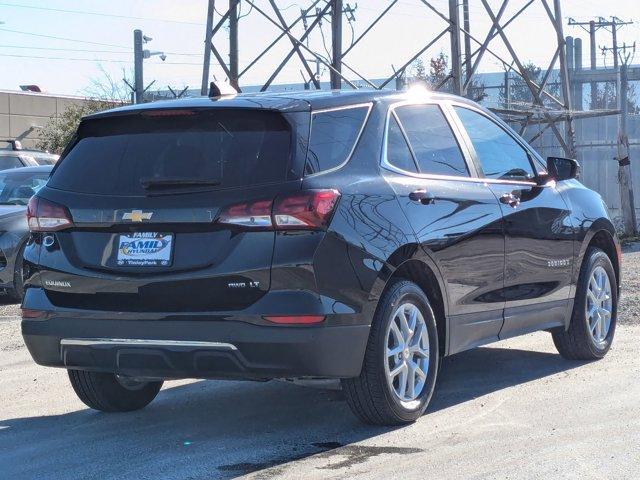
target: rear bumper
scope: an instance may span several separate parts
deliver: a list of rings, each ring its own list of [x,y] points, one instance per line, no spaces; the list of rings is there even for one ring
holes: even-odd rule
[[[354,325],[299,327],[265,326],[235,321],[179,320],[150,320],[75,318],[56,316],[45,320],[27,319],[22,320],[22,331],[25,342],[34,360],[41,365],[114,373],[139,377],[158,378],[216,378],[259,379],[301,377],[345,378],[359,376],[369,333],[369,325]]]

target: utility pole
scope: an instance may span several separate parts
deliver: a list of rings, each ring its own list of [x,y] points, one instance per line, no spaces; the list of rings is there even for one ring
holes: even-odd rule
[[[463,86],[464,82],[461,81],[461,72],[462,68],[461,61],[460,36],[460,26],[459,17],[458,0],[449,0],[449,10],[451,54],[452,70],[451,74],[453,83],[453,93],[459,95],[464,95]]]
[[[573,26],[578,26],[588,32],[590,36],[590,41],[591,69],[596,70],[596,31],[601,28],[611,28],[612,40],[612,47],[600,47],[603,54],[610,50],[613,52],[614,59],[613,61],[614,69],[619,72],[619,66],[617,37],[618,29],[623,26],[633,24],[633,21],[624,21],[613,15],[609,20],[602,17],[598,17],[597,21],[592,20],[588,22],[580,22],[576,21],[572,18],[568,18],[568,25]],[[597,101],[597,84],[591,81],[591,107],[593,108]],[[621,88],[619,75],[616,81],[616,101],[619,110],[621,108],[620,97]]]
[[[342,69],[342,24],[343,4],[342,0],[331,0],[332,4],[331,11],[332,43],[332,64],[333,70],[331,70],[330,79],[332,89],[341,89],[342,80],[339,74]]]
[[[591,20],[589,23],[590,49],[590,69],[595,72],[596,69],[596,28],[595,21]],[[597,83],[592,81],[590,85],[591,108],[593,109],[597,102]]]
[[[213,33],[213,17],[215,10],[215,0],[208,0],[208,8],[205,39],[204,54],[203,70],[201,86],[201,95],[205,96],[208,94],[211,50],[211,45]]]
[[[635,236],[638,230],[637,225],[633,188],[630,155],[629,142],[627,134],[628,106],[628,62],[629,56],[623,64],[619,75],[621,88],[620,93],[621,110],[618,140],[618,155],[617,159],[619,166],[618,172],[620,189],[621,203],[621,208],[623,217],[624,233],[629,236]]]
[[[150,83],[147,87],[144,87],[143,72],[143,64],[144,60],[156,55],[160,57],[162,61],[165,61],[167,57],[165,53],[161,51],[151,51],[143,48],[144,44],[152,40],[152,38],[144,35],[142,31],[137,28],[134,32],[134,87],[133,85],[134,99],[135,103],[144,103],[144,92],[155,83],[155,80]],[[125,83],[129,83],[125,79]]]
[[[134,95],[135,103],[142,103],[143,101],[144,86],[143,73],[143,34],[141,30],[137,29],[134,32]]]
[[[230,50],[229,57],[229,69],[230,75],[229,82],[237,91],[239,88],[238,83],[239,79],[238,74],[239,70],[238,65],[238,8],[239,0],[229,0],[229,46]]]

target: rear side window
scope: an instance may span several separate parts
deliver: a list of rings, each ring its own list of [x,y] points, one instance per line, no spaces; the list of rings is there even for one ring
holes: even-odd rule
[[[307,175],[324,171],[337,167],[347,160],[355,145],[363,128],[370,106],[363,106],[344,108],[335,110],[321,111],[313,113],[305,173]]]
[[[391,114],[389,118],[389,123],[387,135],[387,149],[386,154],[387,158],[387,162],[391,165],[408,172],[417,173],[417,168],[410,149],[402,132],[395,115]]]
[[[460,107],[454,107],[471,140],[484,174],[487,178],[513,180],[532,179],[535,175],[528,154],[520,144],[500,126],[490,119],[469,109]]]
[[[252,110],[221,110],[187,111],[179,115],[152,111],[145,115],[131,115],[90,120],[81,124],[78,133],[78,141],[56,168],[48,184],[52,188],[78,192],[117,195],[146,195],[145,184],[167,180],[190,181],[195,179],[215,185],[207,188],[237,187],[285,181],[290,161],[291,132],[289,125],[281,115],[275,112]],[[205,188],[193,185],[193,189]]]
[[[458,144],[450,127],[440,108],[436,105],[408,105],[396,108],[395,111],[406,133],[412,148],[421,173],[452,176],[468,176],[469,174],[466,163]]]

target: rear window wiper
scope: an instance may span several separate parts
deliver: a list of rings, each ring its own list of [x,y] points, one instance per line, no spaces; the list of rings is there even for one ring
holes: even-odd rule
[[[157,178],[143,178],[140,182],[143,188],[148,190],[151,189],[172,188],[176,187],[205,186],[218,186],[222,182],[215,180],[209,180],[197,178],[173,177],[159,177]]]

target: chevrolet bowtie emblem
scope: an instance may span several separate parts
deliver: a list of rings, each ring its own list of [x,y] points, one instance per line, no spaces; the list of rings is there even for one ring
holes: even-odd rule
[[[131,210],[133,211],[124,213],[122,219],[125,220],[130,220],[133,222],[141,222],[144,220],[150,220],[154,212],[144,212],[140,210]]]

